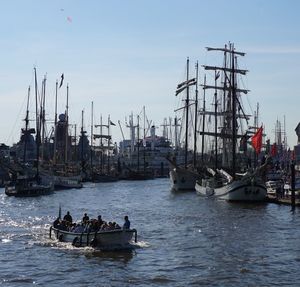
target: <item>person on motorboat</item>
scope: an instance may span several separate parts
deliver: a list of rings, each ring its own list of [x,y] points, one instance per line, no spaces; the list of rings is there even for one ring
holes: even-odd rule
[[[53,226],[54,228],[58,228],[58,227],[60,223],[60,219],[58,216],[57,219],[53,222]]]
[[[69,211],[67,211],[67,213],[64,217],[63,219],[68,222],[72,223],[72,216],[71,216]]]
[[[84,212],[84,215],[82,219],[82,222],[85,223],[85,222],[89,221],[89,217],[86,212],[85,214]]]
[[[104,221],[102,220],[102,216],[100,215],[98,215],[98,225],[101,227]]]
[[[115,222],[113,222],[112,225],[114,230],[117,229],[121,229],[121,227]]]
[[[63,231],[68,231],[67,222],[64,220],[62,220],[57,226],[56,228]]]
[[[72,231],[75,233],[80,233],[84,232],[85,228],[83,224],[77,224],[74,230]]]
[[[124,219],[125,221],[123,225],[123,229],[130,229],[130,222],[127,215],[124,217]]]

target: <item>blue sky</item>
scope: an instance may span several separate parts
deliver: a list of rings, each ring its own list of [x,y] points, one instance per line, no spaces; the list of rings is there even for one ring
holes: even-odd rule
[[[185,58],[189,56],[192,64],[198,60],[200,65],[209,64],[214,58],[204,50],[206,46],[222,46],[230,41],[234,43],[236,48],[248,54],[242,60],[242,66],[250,70],[245,81],[247,89],[251,91],[247,99],[254,109],[258,101],[260,106],[260,122],[265,125],[267,136],[273,140],[275,123],[278,118],[283,123],[285,117],[288,142],[291,147],[296,144],[295,128],[300,120],[299,114],[298,83],[300,79],[300,26],[298,14],[300,10],[300,2],[296,0],[230,0],[203,1],[199,0],[130,0],[91,1],[75,0],[39,0],[1,1],[0,34],[0,95],[1,99],[0,112],[0,141],[9,144],[18,140],[25,112],[25,104],[28,85],[34,86],[33,66],[37,68],[39,82],[47,73],[47,117],[53,121],[55,82],[64,72],[65,84],[69,82],[70,94],[70,122],[79,125],[81,121],[81,109],[85,110],[85,126],[89,131],[91,102],[94,101],[94,117],[97,122],[101,115],[106,118],[110,115],[112,122],[123,121],[132,112],[137,115],[145,105],[147,115],[157,126],[161,125],[165,117],[173,116],[178,103],[174,93],[177,84],[184,79]],[[66,85],[59,92],[59,112],[64,112],[66,97]],[[113,130],[113,136],[117,142],[121,137],[118,125]],[[125,135],[130,134],[123,124]],[[203,78],[203,69],[199,75]]]

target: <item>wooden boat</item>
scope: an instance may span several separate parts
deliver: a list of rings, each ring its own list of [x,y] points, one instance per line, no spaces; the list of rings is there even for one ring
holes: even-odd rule
[[[114,250],[130,248],[130,243],[134,235],[135,242],[137,242],[137,229],[120,229],[104,231],[85,233],[77,233],[60,230],[52,226],[50,227],[49,236],[50,238],[59,240],[61,242],[70,242],[73,246],[80,247],[90,246],[98,249],[105,250]]]
[[[9,185],[5,186],[5,194],[9,196],[22,197],[33,197],[37,196],[46,195],[53,193],[53,185],[40,183],[34,178],[29,178],[25,176],[24,177],[20,177]]]

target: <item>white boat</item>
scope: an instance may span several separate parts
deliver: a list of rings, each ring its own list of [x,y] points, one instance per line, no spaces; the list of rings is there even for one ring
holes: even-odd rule
[[[267,194],[272,196],[276,196],[276,191],[278,187],[278,183],[280,183],[276,180],[268,180],[270,181],[266,181]],[[282,185],[283,187],[283,182]]]
[[[241,179],[237,179],[233,180],[226,185],[219,188],[214,189],[214,195],[215,197],[229,201],[245,201],[250,202],[265,201],[267,194],[267,189],[265,183],[261,177],[253,175],[244,175]]]
[[[171,184],[171,189],[174,191],[182,191],[195,190],[195,186],[196,182],[200,177],[198,173],[192,170],[178,167],[174,167],[169,173]]]
[[[265,164],[259,167],[253,172],[248,168],[249,158],[247,154],[247,141],[251,133],[249,123],[250,115],[247,115],[243,108],[242,99],[242,94],[247,94],[248,90],[239,88],[238,79],[249,71],[238,68],[237,62],[238,56],[244,56],[245,53],[236,51],[233,44],[231,43],[223,48],[207,48],[208,51],[216,51],[224,53],[224,66],[204,66],[205,70],[215,71],[215,80],[214,85],[203,84],[204,89],[210,89],[214,90],[215,104],[215,112],[207,114],[215,115],[215,127],[214,132],[204,131],[201,134],[214,137],[215,170],[222,176],[223,182],[219,183],[216,177],[212,176],[209,178],[196,183],[196,189],[198,194],[222,199],[230,201],[264,201],[267,195],[267,191],[264,179],[266,173],[267,159]],[[255,126],[257,137],[262,137],[262,126],[259,130],[256,122]],[[237,145],[239,138],[243,144],[238,151]],[[230,174],[219,168],[220,167],[230,170]],[[218,79],[221,75],[221,85],[218,85]],[[242,174],[237,174],[241,170],[247,170]],[[259,149],[255,150],[258,154],[261,148],[261,144]],[[223,106],[220,112],[218,106]],[[218,98],[217,91],[221,91]],[[208,112],[203,109],[204,113]],[[222,152],[219,151],[221,147]]]
[[[254,172],[237,175],[238,177],[234,179],[227,173],[223,170],[217,171],[222,174],[226,178],[223,183],[217,182],[215,178],[205,179],[207,181],[197,182],[195,187],[197,192],[197,194],[208,197],[213,197],[229,201],[246,201],[250,202],[265,201],[267,196],[267,187],[264,180],[260,175],[261,170],[262,170],[266,167],[267,163],[266,164],[258,168]]]
[[[83,247],[90,246],[98,249],[105,250],[114,250],[130,248],[130,243],[134,235],[135,242],[137,242],[137,233],[136,229],[118,229],[114,230],[104,231],[85,233],[77,233],[60,230],[52,226],[50,227],[49,236],[50,238],[59,240],[61,242],[68,242],[77,247]]]
[[[187,59],[186,77],[185,81],[177,85],[176,96],[182,92],[186,90],[186,96],[184,101],[185,105],[177,110],[183,110],[183,116],[185,120],[184,127],[184,133],[185,137],[184,144],[184,165],[180,166],[173,162],[169,158],[172,168],[169,173],[171,184],[171,190],[176,191],[186,191],[190,190],[194,191],[195,189],[196,180],[200,179],[200,175],[197,171],[197,164],[196,160],[197,156],[197,143],[196,145],[197,137],[197,112],[198,96],[198,62],[196,65],[196,78],[189,78],[189,59]],[[189,147],[189,136],[191,131],[190,118],[190,98],[189,91],[192,86],[195,86],[195,97],[194,116],[195,114],[194,122],[193,137],[194,144],[194,148]],[[193,165],[189,165],[189,156],[193,156]]]
[[[214,178],[205,178],[201,180],[197,180],[195,185],[195,189],[198,195],[209,197],[214,195],[215,182]]]
[[[219,176],[219,174],[217,172],[210,168],[206,168],[206,170],[207,174],[201,179],[196,181],[195,188],[196,191],[198,195],[203,196],[208,196],[206,197],[213,196],[214,194],[214,189],[219,187],[222,186],[223,186],[223,178]],[[231,180],[229,179],[231,178],[227,179],[225,180],[227,181]]]
[[[54,181],[54,186],[55,190],[70,189],[78,189],[83,187],[83,185],[81,181],[81,177],[77,176],[55,176]]]

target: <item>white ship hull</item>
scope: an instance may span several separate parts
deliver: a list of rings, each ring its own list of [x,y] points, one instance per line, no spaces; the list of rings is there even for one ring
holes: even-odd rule
[[[175,191],[191,191],[195,190],[195,188],[196,180],[199,179],[199,174],[190,170],[186,169],[178,168],[173,168],[170,172],[171,189]]]
[[[197,179],[195,186],[195,189],[198,195],[202,196],[209,197],[214,195],[214,183],[209,179],[202,179],[202,181],[198,181]]]
[[[267,189],[265,183],[259,178],[255,178],[243,178],[238,180],[234,180],[226,185],[218,188],[212,188],[208,186],[200,186],[198,183],[196,187],[198,194],[210,197],[213,197],[229,201],[233,201],[256,202],[260,202],[265,201],[267,194]]]

